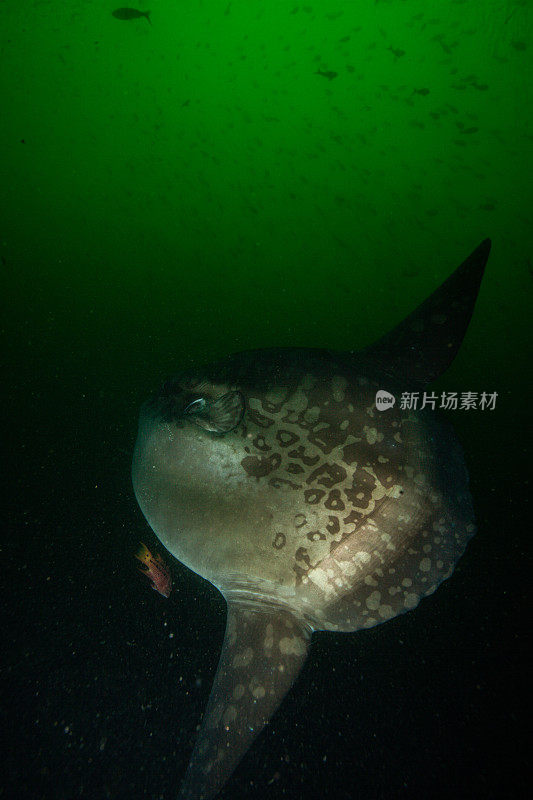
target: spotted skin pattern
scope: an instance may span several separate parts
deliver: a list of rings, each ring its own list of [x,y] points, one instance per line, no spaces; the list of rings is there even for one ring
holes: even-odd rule
[[[170,553],[221,590],[228,604],[227,629],[210,699],[179,797],[185,800],[208,800],[218,793],[251,743],[270,718],[303,666],[313,630],[350,631],[371,627],[410,610],[450,575],[476,528],[462,452],[449,424],[430,411],[376,410],[375,393],[382,388],[396,395],[422,388],[450,365],[468,325],[491,244],[486,240],[433,295],[392,332],[358,354],[290,348],[243,352],[168,381],[142,409],[133,463],[133,480],[136,497],[150,525]]]
[[[348,631],[371,626],[417,605],[421,596],[431,593],[450,572],[474,530],[474,518],[468,492],[443,493],[449,483],[463,487],[467,480],[460,451],[449,436],[446,460],[435,464],[435,452],[423,450],[424,440],[437,430],[435,421],[394,409],[385,413],[377,411],[373,400],[379,385],[359,376],[351,390],[345,377],[334,374],[330,381],[320,381],[309,373],[293,392],[278,398],[251,398],[244,436],[250,441],[241,465],[249,476],[290,497],[291,515],[280,519],[271,544],[276,551],[284,551],[291,564],[290,585],[314,613],[316,627]],[[354,575],[364,570],[365,580],[354,592]],[[329,602],[317,609],[316,592],[321,591]],[[446,431],[442,424],[437,429],[446,439]],[[448,481],[443,482],[442,472],[445,465]]]

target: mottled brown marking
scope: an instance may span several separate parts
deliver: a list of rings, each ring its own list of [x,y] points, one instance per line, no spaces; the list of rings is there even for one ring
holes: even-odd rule
[[[253,440],[253,445],[259,450],[265,452],[270,451],[272,448],[266,443],[264,435],[258,433]]]
[[[360,454],[361,445],[358,443],[352,443],[347,445],[342,449],[343,453],[343,460],[346,464],[350,465],[358,460],[358,451]]]
[[[301,585],[303,581],[303,578],[307,578],[308,569],[303,568],[299,564],[295,563],[292,568],[295,574],[295,586],[297,587]]]
[[[286,468],[286,472],[290,473],[291,474],[300,474],[304,472],[304,468],[300,465],[296,463],[290,463]]]
[[[307,533],[307,537],[310,541],[314,541],[325,540],[326,538],[326,534],[318,530],[314,530],[316,531],[311,531]]]
[[[340,529],[340,523],[338,517],[333,515],[329,515],[328,517],[330,521],[326,526],[327,531],[331,534],[334,535],[338,533]]]
[[[381,463],[376,460],[373,466],[375,472],[378,480],[381,484],[387,487],[392,484],[392,469],[390,463]]]
[[[318,455],[314,456],[305,455],[305,447],[302,445],[296,449],[289,451],[288,455],[292,458],[300,459],[302,462],[308,466],[313,466],[318,462],[320,458]]]
[[[307,549],[303,547],[301,547],[296,550],[295,557],[296,561],[304,563],[306,565],[307,569],[311,568],[311,563],[309,555]]]
[[[281,465],[281,457],[278,453],[274,453],[268,457],[260,456],[248,456],[241,460],[241,464],[248,475],[258,478],[266,476]]]
[[[261,402],[262,408],[268,413],[276,413],[280,411],[285,401],[282,398],[277,404],[270,400],[264,399]]]
[[[340,429],[340,423],[336,425],[329,424],[327,428],[321,428],[320,430],[311,432],[308,437],[309,441],[318,447],[327,455],[334,449],[342,445],[346,440],[347,431]]]
[[[248,409],[247,414],[248,420],[263,428],[269,428],[274,424],[274,420],[269,418],[260,412],[254,409]]]
[[[285,414],[282,418],[282,422],[296,423],[301,428],[305,430],[310,429],[317,424],[317,420],[309,420],[306,416],[308,409],[302,411],[296,412],[289,407],[285,410]]]
[[[278,532],[275,537],[273,543],[273,547],[278,550],[282,549],[285,546],[286,542],[286,537],[284,533],[280,532]]]
[[[329,493],[328,497],[324,503],[325,507],[330,510],[341,510],[341,511],[345,509],[345,505],[341,498],[340,490],[334,489]]]
[[[349,514],[345,517],[343,519],[344,526],[346,526],[353,523],[357,527],[360,522],[365,519],[365,515],[362,513],[354,509],[352,509]]]
[[[302,485],[296,483],[289,480],[278,477],[273,477],[269,479],[268,483],[275,488],[281,488],[285,486],[294,490],[298,490],[302,488]]]
[[[304,491],[304,497],[307,503],[314,505],[319,503],[320,501],[326,494],[325,490],[315,489],[308,489]]]
[[[276,432],[276,438],[281,447],[288,447],[298,441],[299,437],[291,431],[281,429]]]
[[[307,479],[306,483],[310,484],[316,482],[328,488],[330,488],[346,479],[347,475],[346,470],[342,467],[336,464],[323,464],[313,471]]]
[[[367,508],[372,498],[372,494],[376,486],[376,479],[364,469],[358,469],[353,472],[352,488],[344,488],[344,494],[350,503],[358,508]]]

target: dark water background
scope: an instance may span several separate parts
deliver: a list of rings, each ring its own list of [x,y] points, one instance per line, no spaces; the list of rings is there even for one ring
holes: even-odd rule
[[[222,793],[220,798],[298,798],[329,793],[337,798],[526,797],[529,771],[525,703],[532,669],[527,653],[531,578],[530,353],[532,259],[531,190],[531,10],[523,0],[479,2],[312,2],[153,2],[152,19],[116,20],[104,1],[2,3],[2,235],[5,461],[2,550],[2,798],[175,798],[208,695],[224,630],[224,603],[214,589],[174,561],[174,591],[168,601],[151,591],[132,558],[140,540],[157,545],[134,501],[129,469],[139,404],[161,379],[193,361],[211,360],[234,350],[276,345],[359,348],[388,329],[438,285],[486,235],[494,245],[472,324],[455,364],[434,388],[499,392],[495,411],[449,412],[466,452],[479,530],[451,579],[413,612],[357,634],[318,634],[299,680]]]

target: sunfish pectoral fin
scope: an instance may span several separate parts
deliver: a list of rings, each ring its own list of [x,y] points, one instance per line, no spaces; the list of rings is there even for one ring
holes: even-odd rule
[[[260,732],[271,717],[294,682],[306,658],[311,632],[310,626],[284,607],[268,605],[251,605],[230,599],[225,636],[217,671],[202,724],[179,795],[179,800],[208,800],[215,797]]]

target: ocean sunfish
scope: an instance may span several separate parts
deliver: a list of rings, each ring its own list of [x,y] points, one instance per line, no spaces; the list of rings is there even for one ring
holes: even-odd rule
[[[448,422],[429,409],[406,409],[399,400],[404,392],[420,392],[451,365],[467,329],[491,245],[486,239],[427,300],[389,333],[361,351],[337,352],[322,349],[278,348],[241,352],[173,377],[142,407],[132,469],[134,492],[147,521],[169,553],[218,588],[227,601],[227,625],[219,663],[206,710],[179,797],[183,800],[208,800],[215,797],[291,687],[305,661],[313,631],[349,632],[375,626],[413,608],[450,576],[476,527],[462,450]],[[380,410],[375,400],[378,395],[397,398]]]

